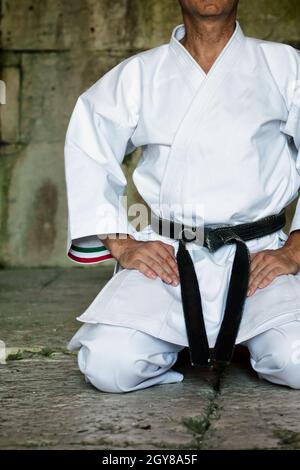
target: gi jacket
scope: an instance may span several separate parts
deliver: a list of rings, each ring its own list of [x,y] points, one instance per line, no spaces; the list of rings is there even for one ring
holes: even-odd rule
[[[65,143],[65,164],[69,215],[67,254],[78,263],[95,263],[112,256],[95,235],[106,233],[129,233],[140,240],[160,239],[177,247],[177,242],[158,236],[147,226],[141,233],[133,229],[119,200],[127,186],[121,164],[126,154],[138,147],[142,147],[142,156],[133,174],[133,179],[139,193],[156,214],[166,218],[170,217],[170,206],[176,220],[187,222],[194,217],[203,217],[206,224],[238,224],[256,220],[279,212],[297,197],[300,180],[299,164],[300,130],[300,57],[298,51],[287,45],[245,37],[237,21],[235,31],[209,72],[205,73],[180,42],[185,33],[183,24],[175,27],[169,43],[131,57],[112,69],[79,97],[70,121]],[[160,279],[151,280],[134,270],[119,270],[79,319],[88,323],[108,323],[133,327],[178,344],[187,345],[179,288],[164,284]],[[239,336],[241,341],[280,322],[300,317],[300,292],[299,275],[278,277],[268,286],[247,299]],[[213,345],[221,322],[235,248],[227,245],[213,254],[203,247],[195,246],[191,243],[188,248],[194,261],[201,293],[209,342]],[[274,234],[246,242],[251,252],[283,246],[286,236],[281,230]],[[300,228],[300,204],[298,204],[290,231]],[[182,205],[190,207],[182,217]]]

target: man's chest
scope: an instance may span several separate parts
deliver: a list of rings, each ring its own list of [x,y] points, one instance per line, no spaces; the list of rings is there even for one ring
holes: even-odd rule
[[[140,117],[136,131],[133,137],[138,145],[143,145],[159,143],[164,144],[171,144],[183,121],[187,118],[196,126],[186,127],[185,132],[197,132],[198,136],[210,134],[223,139],[225,133],[228,137],[239,134],[244,135],[245,139],[254,135],[259,135],[260,130],[266,131],[270,133],[277,131],[279,123],[287,119],[288,111],[281,95],[275,83],[269,79],[267,71],[256,69],[249,71],[236,67],[234,72],[226,79],[221,81],[216,77],[200,79],[198,86],[191,86],[190,82],[180,74],[149,84],[143,88]],[[199,106],[194,106],[195,100],[199,102]],[[206,81],[211,81],[207,85]]]

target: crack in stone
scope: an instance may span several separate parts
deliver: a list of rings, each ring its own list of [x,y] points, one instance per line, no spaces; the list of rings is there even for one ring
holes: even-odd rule
[[[191,443],[195,449],[202,449],[206,436],[214,421],[219,420],[219,415],[220,409],[218,401],[221,393],[221,389],[223,378],[227,369],[221,367],[220,369],[213,371],[214,375],[212,382],[212,386],[213,394],[211,399],[204,413],[204,415],[199,418],[187,418],[183,420],[183,424],[184,424],[186,428],[193,432],[194,436],[193,442]]]
[[[57,271],[54,275],[54,277],[43,283],[42,283],[41,287],[40,291],[41,290],[47,287],[53,283],[54,282],[61,277],[62,274],[61,271]]]

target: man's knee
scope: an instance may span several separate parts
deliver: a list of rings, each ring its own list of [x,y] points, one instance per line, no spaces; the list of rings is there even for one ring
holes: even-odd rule
[[[296,334],[300,333],[300,329],[297,331],[291,327],[271,329],[260,335],[259,343],[257,349],[255,346],[250,349],[252,366],[258,372],[259,376],[269,381],[274,383],[288,386],[295,389],[300,389],[300,356],[299,352],[300,344]]]
[[[292,355],[290,350],[287,346],[286,349],[281,348],[281,352],[274,352],[270,358],[269,372],[265,373],[259,373],[262,377],[272,382],[283,385],[287,386],[294,389],[300,389],[300,364],[293,361]]]
[[[117,345],[108,349],[104,347],[101,343],[93,343],[91,344],[86,343],[82,346],[78,354],[78,362],[80,370],[86,377],[91,384],[101,391],[113,393],[120,393],[132,390],[137,384],[139,379],[136,373],[136,359],[130,349],[120,350]]]

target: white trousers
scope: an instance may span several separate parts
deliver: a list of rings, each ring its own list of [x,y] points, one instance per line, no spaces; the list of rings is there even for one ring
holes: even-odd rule
[[[88,331],[85,339],[81,341],[81,347],[78,353],[78,363],[81,371],[89,382],[101,391],[115,393],[134,391],[155,385],[180,382],[184,379],[182,374],[171,369],[177,359],[178,353],[184,347],[170,343],[133,329],[105,324],[88,325]],[[277,384],[285,385],[300,390],[300,321],[293,321],[274,328],[270,329],[248,340],[244,344],[249,350],[251,358],[251,365],[261,378]]]

